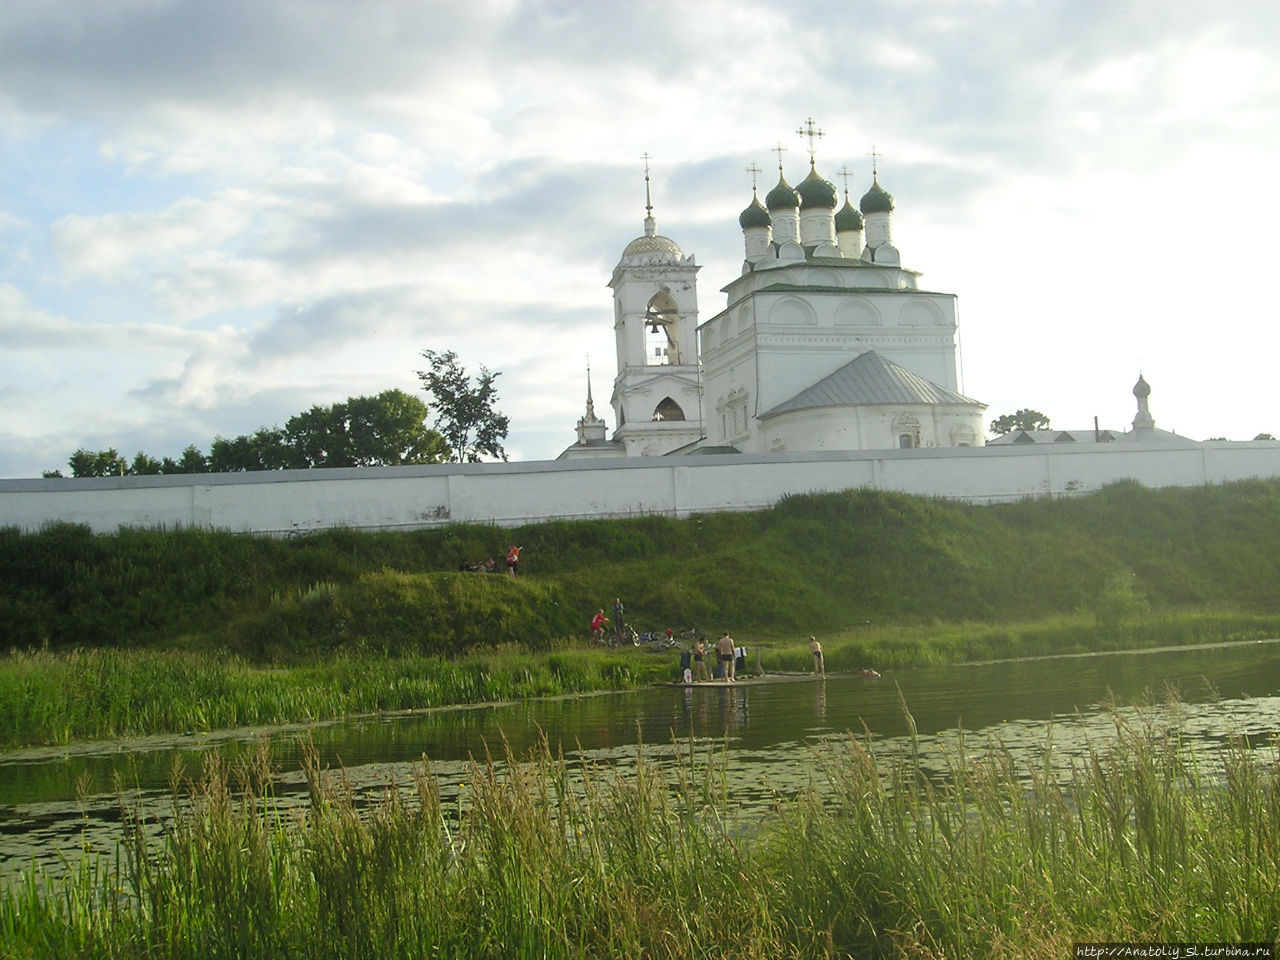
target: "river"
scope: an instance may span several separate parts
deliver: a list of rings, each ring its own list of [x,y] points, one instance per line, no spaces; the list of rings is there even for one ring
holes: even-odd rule
[[[11,878],[34,864],[55,875],[87,852],[110,855],[120,834],[120,798],[159,822],[169,809],[169,781],[176,761],[191,775],[198,772],[201,753],[215,750],[230,757],[270,740],[279,796],[303,803],[299,737],[309,735],[326,765],[342,766],[358,790],[381,788],[389,781],[408,782],[411,765],[427,756],[447,795],[458,787],[470,757],[502,756],[505,742],[518,758],[544,737],[570,761],[629,763],[641,743],[646,754],[661,758],[674,752],[673,741],[723,748],[732,801],[744,810],[803,788],[817,777],[819,752],[849,731],[869,736],[877,752],[901,750],[910,730],[903,703],[912,714],[922,755],[945,772],[945,756],[963,729],[968,744],[998,741],[1015,752],[1039,750],[1052,724],[1055,753],[1064,758],[1105,741],[1115,730],[1108,704],[1130,706],[1145,699],[1177,699],[1177,717],[1188,743],[1206,750],[1231,735],[1247,735],[1260,746],[1280,735],[1280,640],[995,662],[888,672],[880,679],[781,677],[734,685],[717,683],[364,717],[314,725],[235,730],[0,752],[0,878]]]

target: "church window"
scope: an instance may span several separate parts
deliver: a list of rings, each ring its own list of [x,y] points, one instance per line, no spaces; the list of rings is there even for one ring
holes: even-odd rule
[[[672,398],[666,397],[660,402],[655,409],[653,417],[653,421],[681,421],[685,420],[685,415],[681,407]]]
[[[904,413],[893,420],[891,429],[897,440],[898,447],[902,449],[917,448],[921,446],[921,428],[918,418]]]

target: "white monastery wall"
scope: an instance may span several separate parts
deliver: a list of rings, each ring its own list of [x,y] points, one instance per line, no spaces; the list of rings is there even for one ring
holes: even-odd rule
[[[982,503],[1034,497],[1079,495],[1126,478],[1152,487],[1204,485],[1257,477],[1280,477],[1280,442],[1216,443],[1186,449],[1117,445],[1067,447],[1038,445],[937,449],[820,452],[483,464],[86,479],[0,480],[0,524],[33,531],[51,522],[84,523],[97,532],[110,533],[121,527],[199,527],[282,535],[335,526],[382,530],[432,527],[455,521],[511,526],[551,519],[689,514],[764,508],[788,494],[866,487]]]

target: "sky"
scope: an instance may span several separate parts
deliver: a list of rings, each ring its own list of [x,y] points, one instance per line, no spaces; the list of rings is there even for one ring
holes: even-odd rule
[[[1157,426],[1197,439],[1280,434],[1272,383],[1280,346],[1280,319],[1272,285],[1280,214],[1280,4],[1234,0],[895,0],[891,2],[476,0],[467,3],[370,0],[17,0],[0,5],[0,477],[39,477],[81,448],[163,457],[277,424],[306,409],[393,388],[420,392],[421,350],[454,350],[469,371],[498,370],[499,409],[511,419],[505,449],[512,460],[552,459],[571,442],[585,403],[588,361],[597,411],[616,426],[607,402],[616,371],[609,278],[625,245],[643,232],[646,152],[658,230],[697,258],[700,318],[724,308],[722,287],[741,271],[744,241],[736,219],[751,198],[751,163],[762,167],[762,195],[776,180],[778,142],[791,184],[806,176],[808,156],[798,129],[810,116],[826,135],[815,146],[818,171],[857,198],[870,186],[873,148],[882,185],[896,198],[893,240],[924,289],[958,295],[961,392],[988,405],[987,419],[1033,407],[1059,428],[1128,428],[1137,409],[1131,388],[1142,373]]]

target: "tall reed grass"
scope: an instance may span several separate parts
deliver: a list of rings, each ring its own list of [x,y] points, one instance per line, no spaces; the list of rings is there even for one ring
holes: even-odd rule
[[[945,777],[929,776],[911,747],[884,761],[854,736],[836,754],[818,757],[826,782],[748,823],[740,822],[725,791],[726,756],[714,750],[681,744],[667,767],[640,755],[629,773],[610,767],[572,768],[543,745],[527,757],[479,761],[452,801],[424,763],[407,793],[389,785],[373,802],[361,805],[343,774],[322,770],[310,750],[305,765],[309,802],[299,810],[276,799],[266,748],[231,765],[212,758],[191,782],[175,771],[173,820],[160,841],[136,824],[115,861],[90,863],[62,882],[29,877],[0,891],[0,955],[28,957],[592,957],[1066,957],[1074,940],[1277,942],[1280,930],[1280,783],[1274,746],[1262,755],[1238,738],[1202,757],[1186,751],[1166,711],[1115,712],[1115,737],[1062,764],[1049,737],[1041,759],[1024,765],[997,741],[957,746]]]
[[[564,650],[536,655],[514,646],[451,660],[430,656],[386,656],[374,653],[344,652],[287,667],[266,667],[233,656],[169,651],[95,649],[64,652],[14,652],[0,659],[0,748],[40,743],[63,744],[78,740],[299,722],[366,713],[513,700],[533,697],[630,688],[675,676],[672,660],[598,650]]]

